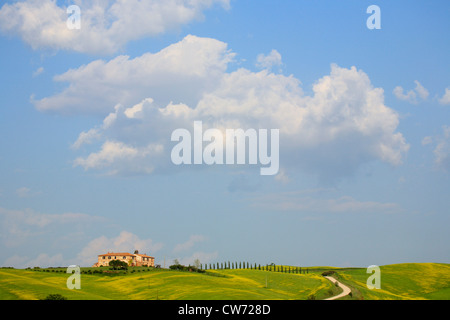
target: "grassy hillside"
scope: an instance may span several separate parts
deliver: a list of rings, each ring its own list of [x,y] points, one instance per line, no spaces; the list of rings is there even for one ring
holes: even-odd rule
[[[380,267],[381,273],[381,289],[377,290],[369,290],[366,286],[367,277],[371,275],[366,273],[366,269],[346,269],[337,271],[337,278],[343,283],[349,286],[357,297],[362,297],[367,300],[375,300],[379,299],[388,300],[395,300],[399,299],[404,300],[421,300],[425,299],[436,300],[450,300],[450,264],[424,263],[408,263],[404,264],[389,265]]]
[[[53,272],[7,269],[0,269],[0,299],[43,299],[49,294],[61,294],[69,299],[88,300],[113,299],[152,300],[156,299],[171,300],[197,300],[202,299],[211,300],[235,300],[239,299],[252,300],[279,299],[285,300],[292,299],[306,299],[312,294],[321,297],[326,295],[328,290],[332,287],[331,283],[319,275],[315,274],[289,274],[251,270],[231,270],[211,271],[206,274],[177,271],[159,270],[144,271],[118,275],[81,274],[81,290],[70,290],[66,288],[66,282],[69,275],[62,272]]]
[[[367,290],[366,282],[369,275],[364,268],[351,268],[343,269],[327,267],[314,267],[306,274],[280,273],[255,270],[212,270],[205,273],[196,273],[155,269],[148,271],[144,269],[134,269],[135,272],[117,275],[95,274],[81,273],[81,290],[70,290],[65,286],[68,276],[63,268],[58,272],[47,270],[40,271],[5,269],[0,269],[0,300],[19,299],[43,299],[50,294],[61,294],[69,299],[88,300],[118,299],[147,300],[202,300],[285,300],[296,299],[305,300],[312,295],[317,299],[323,299],[336,294],[341,290],[333,285],[320,274],[326,270],[335,270],[335,277],[352,289],[352,295],[343,299],[446,299],[450,299],[450,264],[399,264],[395,265],[381,266],[381,290]],[[93,270],[83,267],[84,271]]]

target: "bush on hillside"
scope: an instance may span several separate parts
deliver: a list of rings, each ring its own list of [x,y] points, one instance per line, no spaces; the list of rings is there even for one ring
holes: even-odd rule
[[[172,270],[185,271],[193,272],[204,273],[205,271],[194,266],[185,266],[178,263],[175,264],[168,267]]]
[[[43,300],[66,300],[68,299],[60,294],[50,294]]]

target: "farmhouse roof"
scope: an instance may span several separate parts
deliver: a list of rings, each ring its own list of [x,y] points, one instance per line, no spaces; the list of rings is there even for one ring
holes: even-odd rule
[[[135,254],[135,255],[143,257],[151,258],[155,258],[154,257],[146,255],[147,254]]]
[[[105,254],[101,254],[97,256],[139,256],[149,258],[155,258],[144,254],[139,254],[123,253],[119,253],[109,252]]]
[[[105,254],[101,254],[97,256],[134,256],[134,254],[126,253],[121,253],[109,252]]]

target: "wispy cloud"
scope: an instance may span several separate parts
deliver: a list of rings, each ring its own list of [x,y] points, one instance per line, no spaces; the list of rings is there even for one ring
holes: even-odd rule
[[[44,68],[43,67],[39,67],[36,71],[34,71],[32,76],[35,77],[36,77],[43,73],[44,72]]]
[[[402,211],[402,209],[398,204],[386,202],[386,203],[374,201],[360,201],[349,196],[343,196],[335,198],[330,198],[307,196],[301,196],[301,193],[297,194],[298,193],[283,193],[268,195],[252,199],[251,202],[252,206],[263,209],[268,209],[280,211],[284,211],[315,214],[316,213],[324,214],[333,213],[396,213]]]
[[[183,265],[194,265],[194,264],[196,260],[200,261],[201,264],[205,265],[205,264],[214,262],[218,257],[219,255],[217,251],[213,252],[196,252],[191,255],[190,256],[179,259],[179,262]]]
[[[39,239],[51,230],[59,229],[63,225],[69,225],[74,228],[78,226],[85,226],[105,222],[104,218],[81,213],[70,213],[54,214],[40,213],[30,209],[20,210],[11,210],[0,207],[0,226],[1,234],[0,238],[4,246],[9,247],[19,247],[25,243]]]
[[[0,208],[0,217],[16,223],[21,224],[33,226],[42,228],[51,224],[64,224],[76,222],[98,222],[104,220],[104,218],[81,213],[73,213],[51,214],[40,213],[30,209],[20,210],[11,210]]]
[[[444,95],[439,99],[439,103],[443,105],[449,105],[450,103],[450,88],[446,88]]]
[[[257,61],[256,66],[259,68],[264,69],[268,69],[270,70],[275,67],[279,67],[282,66],[282,57],[280,53],[277,50],[273,49],[268,55],[260,54],[257,57]]]
[[[278,174],[278,175],[275,176],[275,180],[284,184],[286,184],[290,182],[290,180],[289,176],[288,176],[283,168],[281,168]]]
[[[55,267],[59,266],[63,267],[67,266],[62,254],[56,254],[52,256],[48,254],[44,253],[39,253],[36,257],[32,258],[25,256],[21,256],[17,254],[13,256],[8,258],[4,261],[2,265],[6,267],[10,267],[11,266],[16,268],[37,267],[45,268],[48,267]]]
[[[25,198],[30,196],[31,194],[31,189],[26,187],[22,187],[16,190],[16,195],[21,198]]]
[[[435,160],[437,166],[445,171],[450,171],[450,126],[443,126],[443,134],[437,137],[436,140],[437,145],[434,150]]]
[[[192,235],[186,242],[179,244],[176,245],[173,250],[174,253],[178,253],[182,252],[187,251],[193,248],[196,243],[202,242],[206,240],[206,237],[205,237],[201,235]]]
[[[413,104],[417,104],[422,101],[426,100],[428,98],[429,94],[428,90],[421,85],[419,81],[415,81],[416,86],[415,89],[411,90],[406,93],[405,93],[403,88],[401,86],[397,86],[394,90],[393,92],[396,97],[401,100],[406,101],[407,101]]]

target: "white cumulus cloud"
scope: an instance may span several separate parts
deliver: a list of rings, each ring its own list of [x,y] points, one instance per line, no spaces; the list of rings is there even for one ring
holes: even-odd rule
[[[179,42],[171,45],[157,53],[148,53],[133,59],[122,55],[109,61],[97,60],[58,76],[54,80],[68,82],[69,86],[61,92],[35,102],[38,109],[66,113],[89,114],[95,111],[105,116],[102,123],[81,133],[73,145],[74,150],[82,150],[86,154],[77,158],[74,164],[88,170],[105,170],[109,173],[149,173],[170,166],[171,134],[177,128],[191,129],[194,121],[203,121],[204,128],[213,127],[223,131],[228,128],[280,129],[281,151],[280,160],[285,168],[296,167],[327,177],[344,176],[352,173],[361,165],[369,161],[379,160],[398,166],[409,148],[402,134],[397,131],[399,118],[396,112],[384,104],[384,89],[373,87],[368,75],[355,67],[345,68],[332,64],[330,74],[318,79],[314,85],[312,95],[305,95],[297,78],[274,73],[266,69],[256,72],[243,68],[230,72],[226,70],[236,55],[228,49],[227,44],[217,40],[189,35]]]
[[[16,34],[34,49],[43,49],[69,50],[85,53],[110,54],[119,50],[128,42],[146,37],[154,36],[177,29],[193,21],[202,19],[205,10],[217,4],[226,9],[229,9],[229,0],[148,0],[144,1],[134,0],[77,0],[72,3],[80,8],[81,28],[72,30],[67,27],[67,21],[71,15],[67,13],[67,6],[60,5],[54,0],[25,0],[8,4],[4,4],[0,10],[0,30],[5,33]]]
[[[209,90],[217,85],[230,62],[234,56],[227,48],[225,43],[212,39],[188,35],[183,40],[168,47],[156,53],[148,53],[133,59],[127,56],[119,56],[109,61],[97,60],[76,69],[72,69],[54,78],[55,82],[68,83],[68,87],[61,92],[49,97],[33,101],[37,109],[41,111],[52,111],[70,114],[109,114],[117,104],[128,106],[137,104],[150,96],[158,106],[165,106],[171,102],[181,102],[193,105],[200,99],[205,90]]]

